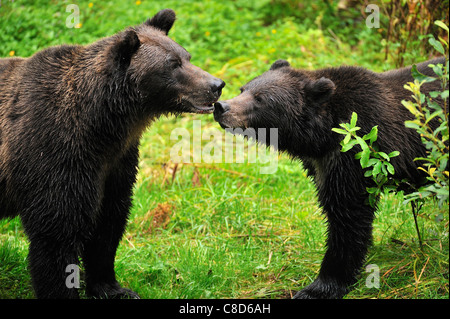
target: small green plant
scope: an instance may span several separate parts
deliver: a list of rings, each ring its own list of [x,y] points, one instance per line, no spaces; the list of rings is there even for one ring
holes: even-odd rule
[[[422,203],[427,198],[433,198],[437,199],[440,209],[449,199],[449,186],[448,182],[449,174],[448,167],[449,151],[448,138],[449,140],[448,119],[448,102],[449,92],[448,87],[449,75],[448,42],[441,38],[437,41],[432,35],[428,41],[437,51],[447,57],[445,65],[440,64],[434,65],[430,65],[437,77],[431,77],[421,74],[414,65],[412,71],[414,82],[407,83],[404,88],[412,92],[412,100],[406,101],[402,101],[403,105],[414,115],[415,119],[410,121],[406,121],[405,125],[409,128],[416,130],[421,137],[422,142],[426,148],[428,153],[427,157],[416,158],[416,160],[424,163],[418,168],[427,174],[428,184],[419,188],[414,192],[405,196],[405,203],[416,201]],[[434,91],[426,95],[421,92],[421,87],[426,83],[435,81],[440,79],[441,85],[441,91]],[[449,28],[439,20],[435,24],[446,30],[447,36],[449,32]],[[443,102],[443,108],[435,101],[440,98]],[[437,123],[432,127],[431,122]]]
[[[394,166],[390,163],[392,158],[400,154],[397,150],[388,154],[380,150],[376,144],[378,136],[378,126],[374,126],[369,133],[361,137],[355,133],[361,128],[357,126],[357,113],[353,112],[350,123],[343,123],[339,125],[343,128],[332,128],[334,132],[345,135],[344,139],[340,143],[342,147],[341,151],[346,152],[352,149],[355,145],[359,145],[362,150],[355,154],[355,158],[360,160],[361,167],[365,169],[364,176],[372,179],[376,186],[366,188],[369,195],[368,200],[370,205],[374,207],[377,199],[380,194],[384,192],[388,192],[396,189],[398,182],[392,177],[395,173]]]
[[[415,65],[412,68],[412,75],[415,81],[407,83],[404,88],[412,92],[412,100],[402,100],[403,105],[415,116],[414,120],[405,121],[405,126],[415,130],[420,136],[422,142],[427,150],[427,157],[416,157],[415,161],[424,162],[418,168],[426,173],[428,182],[422,186],[418,186],[412,193],[405,195],[404,205],[411,203],[412,210],[420,245],[422,248],[422,241],[417,221],[417,217],[427,199],[436,199],[440,208],[449,203],[449,186],[448,181],[449,177],[448,164],[449,155],[448,106],[449,91],[448,87],[449,77],[448,42],[441,38],[437,39],[430,35],[429,43],[440,53],[446,56],[446,64],[430,65],[437,77],[431,77],[420,73]],[[340,123],[341,128],[333,128],[334,132],[345,135],[341,143],[343,153],[352,149],[355,145],[359,145],[362,150],[355,154],[355,158],[360,160],[361,167],[365,170],[365,177],[371,178],[376,186],[367,188],[369,204],[374,207],[379,194],[397,190],[400,183],[404,182],[392,177],[396,171],[390,162],[392,158],[399,155],[399,151],[394,151],[388,154],[379,150],[375,142],[378,136],[378,127],[374,126],[369,133],[361,137],[355,133],[361,128],[357,126],[357,114],[353,112],[350,123]],[[438,80],[441,82],[441,91],[432,91],[427,95],[421,92],[422,85]],[[449,28],[439,20],[434,23],[445,30],[448,38]],[[444,218],[443,213],[439,212],[434,219],[441,222]],[[441,98],[443,106],[436,102]]]

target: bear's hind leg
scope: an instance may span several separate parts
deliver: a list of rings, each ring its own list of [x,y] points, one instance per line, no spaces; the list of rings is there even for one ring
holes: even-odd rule
[[[53,174],[47,174],[48,178],[34,179],[18,185],[19,192],[25,195],[21,199],[22,206],[18,208],[24,229],[30,242],[28,258],[33,285],[37,298],[79,298],[75,278],[78,274],[74,270],[78,271],[79,257],[83,242],[89,237],[95,224],[95,213],[98,209],[99,194],[93,183],[80,183],[84,180],[77,174],[78,170],[72,169],[75,174],[70,174],[67,169],[55,165]],[[59,176],[58,182],[52,181],[55,177]]]
[[[34,291],[38,299],[55,299],[80,298],[74,280],[79,273],[73,273],[74,265],[78,268],[80,247],[84,237],[90,232],[91,220],[84,215],[80,205],[70,205],[70,200],[65,201],[61,198],[71,198],[58,191],[39,194],[35,203],[21,212],[21,217],[24,228],[30,242],[29,247],[28,259]]]

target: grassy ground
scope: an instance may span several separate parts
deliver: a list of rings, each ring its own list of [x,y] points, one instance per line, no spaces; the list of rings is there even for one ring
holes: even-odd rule
[[[296,290],[309,284],[317,274],[325,248],[325,223],[318,205],[314,187],[298,162],[293,162],[284,155],[270,154],[272,160],[278,160],[277,173],[261,174],[262,163],[249,163],[248,157],[243,163],[188,163],[176,165],[170,161],[170,150],[178,141],[170,138],[172,130],[183,127],[193,136],[193,120],[200,120],[202,131],[208,134],[218,128],[211,115],[185,115],[178,118],[162,118],[149,128],[142,139],[140,168],[129,225],[119,248],[116,261],[116,270],[120,281],[146,298],[289,298]],[[295,67],[311,69],[344,64],[358,65],[381,71],[391,68],[393,64],[384,61],[378,30],[365,28],[364,20],[341,18],[323,3],[306,1],[304,5],[291,5],[292,1],[110,1],[13,1],[2,0],[0,10],[0,56],[28,56],[47,46],[65,43],[89,43],[103,36],[110,35],[128,26],[140,23],[160,9],[170,7],[177,11],[178,21],[169,35],[192,53],[194,63],[228,82],[222,97],[229,98],[238,93],[238,88],[256,75],[268,69],[271,63],[280,58],[288,59]],[[419,218],[420,230],[425,243],[423,251],[419,249],[415,227],[410,208],[403,206],[401,194],[382,198],[374,227],[374,243],[366,263],[378,265],[380,272],[380,288],[367,288],[366,283],[367,273],[363,272],[355,288],[346,298],[449,298],[448,262],[448,206],[443,208],[444,222],[436,222],[433,217],[441,211],[430,202]],[[33,298],[26,261],[27,241],[19,220],[0,221],[0,298]],[[65,24],[67,16],[66,7],[69,3],[77,3],[80,9],[80,28],[67,28]],[[417,56],[417,61],[423,61],[424,57]]]

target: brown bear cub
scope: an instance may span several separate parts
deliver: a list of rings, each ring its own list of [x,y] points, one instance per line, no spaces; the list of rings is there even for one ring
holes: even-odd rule
[[[274,63],[268,71],[242,87],[240,95],[229,100],[216,102],[214,116],[223,128],[253,128],[278,129],[278,149],[302,161],[317,187],[319,201],[327,218],[328,233],[327,248],[318,277],[313,283],[296,294],[294,298],[342,298],[354,283],[363,264],[370,242],[375,209],[367,204],[368,193],[365,188],[370,185],[358,160],[354,158],[357,148],[345,153],[341,152],[340,142],[344,136],[331,131],[341,123],[350,122],[352,112],[358,113],[358,126],[362,127],[358,133],[367,134],[373,126],[378,125],[378,147],[385,152],[399,151],[400,155],[392,160],[398,180],[406,179],[413,184],[420,184],[424,178],[413,159],[425,156],[426,152],[418,134],[413,130],[405,127],[405,121],[414,118],[400,102],[404,99],[410,99],[410,93],[402,86],[412,80],[411,67],[380,73],[375,73],[362,68],[348,66],[311,71],[293,69],[287,61],[279,60]],[[430,76],[435,75],[428,64],[445,64],[444,57],[417,65],[419,71]],[[441,88],[438,80],[422,87],[427,92]]]
[[[190,63],[190,54],[167,36],[175,20],[175,13],[167,8],[142,24],[86,46],[65,45],[46,49],[28,58],[0,59],[0,217],[20,216],[29,241],[29,266],[31,271],[33,287],[38,298],[79,298],[78,291],[66,284],[66,266],[79,264],[79,257],[83,261],[87,294],[96,297],[124,297],[139,298],[135,292],[121,287],[115,278],[114,265],[116,250],[125,228],[131,204],[132,189],[137,172],[139,139],[146,127],[155,119],[164,114],[188,112],[211,113],[225,83]]]

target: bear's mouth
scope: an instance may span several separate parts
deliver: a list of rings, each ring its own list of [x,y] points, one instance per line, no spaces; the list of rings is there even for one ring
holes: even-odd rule
[[[187,112],[194,113],[202,114],[206,114],[213,113],[214,109],[214,103],[216,103],[217,99],[213,101],[204,103],[202,104],[192,102],[186,99],[187,100],[183,100],[183,102],[184,106],[188,108]]]
[[[213,112],[214,110],[214,103],[218,101],[214,101],[210,103],[206,103],[200,106],[196,105],[192,105],[193,107],[196,111],[196,113],[205,114],[205,113],[208,114]]]
[[[186,113],[208,114],[213,113],[215,108],[214,105],[218,100],[218,98],[213,100],[208,101],[210,102],[205,102],[205,100],[201,101],[197,101],[186,98],[182,98],[179,102],[183,108]]]
[[[224,129],[231,129],[233,128],[228,125],[222,122],[218,122],[220,126]]]

